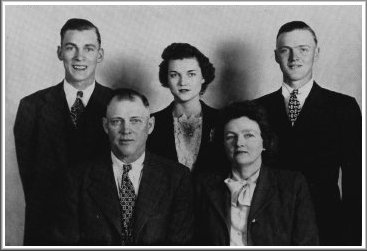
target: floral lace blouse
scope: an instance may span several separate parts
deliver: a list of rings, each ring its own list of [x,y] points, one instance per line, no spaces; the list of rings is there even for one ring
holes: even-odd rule
[[[188,117],[184,114],[179,117],[173,117],[175,142],[176,149],[178,160],[180,163],[188,167],[192,170],[192,168],[197,158],[199,151],[201,142],[202,132],[202,114],[194,115]]]

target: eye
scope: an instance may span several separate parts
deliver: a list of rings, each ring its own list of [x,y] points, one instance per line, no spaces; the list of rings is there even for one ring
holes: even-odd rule
[[[120,126],[122,122],[121,121],[120,119],[111,119],[110,121],[110,125],[114,127]]]
[[[174,72],[170,72],[172,73],[169,73],[169,77],[171,78],[175,78],[179,75],[178,74]]]
[[[254,134],[250,133],[246,133],[242,136],[244,136],[245,139],[246,137],[246,139],[254,137]]]
[[[140,118],[131,118],[130,121],[132,124],[139,124],[143,122],[144,121]]]
[[[224,140],[227,141],[233,141],[236,137],[236,136],[232,134],[228,134],[224,136]]]
[[[94,50],[94,48],[92,47],[88,47],[86,48],[87,52],[93,52]]]
[[[195,72],[189,72],[188,75],[189,77],[193,77],[197,75],[196,74]]]
[[[288,54],[289,53],[289,49],[284,47],[283,48],[279,48],[277,51],[279,52],[277,53],[284,54]]]
[[[66,46],[65,49],[66,51],[70,51],[74,49],[74,47],[72,46]]]

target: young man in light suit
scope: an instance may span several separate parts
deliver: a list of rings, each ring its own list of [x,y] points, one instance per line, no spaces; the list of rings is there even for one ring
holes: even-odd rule
[[[282,168],[302,171],[308,182],[315,207],[321,245],[361,245],[362,183],[362,142],[361,138],[362,124],[360,109],[355,99],[349,96],[326,89],[318,85],[313,78],[313,65],[318,58],[320,53],[315,33],[308,25],[301,21],[295,21],[284,24],[279,30],[276,41],[275,58],[283,74],[283,80],[282,87],[277,91],[257,99],[267,110],[272,127],[279,137],[279,156],[278,167]],[[342,169],[342,195],[338,187],[339,169]]]
[[[98,28],[88,20],[72,18],[68,20],[61,29],[61,43],[57,50],[58,59],[63,62],[65,70],[65,77],[62,82],[54,86],[41,90],[26,97],[21,100],[19,106],[14,127],[15,144],[20,175],[25,195],[26,207],[24,245],[46,245],[50,242],[49,230],[54,228],[54,211],[58,206],[58,198],[64,194],[60,188],[63,181],[62,177],[67,169],[90,157],[100,153],[108,149],[108,141],[100,122],[112,91],[96,82],[95,75],[97,64],[103,61],[104,52],[101,46],[101,38]]]

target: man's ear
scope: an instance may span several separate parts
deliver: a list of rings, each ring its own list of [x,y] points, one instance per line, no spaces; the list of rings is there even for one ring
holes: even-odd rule
[[[104,57],[104,49],[103,48],[99,48],[98,50],[98,54],[97,61],[99,63],[103,61]]]
[[[103,117],[102,120],[103,127],[106,134],[108,134],[108,121],[106,117]]]
[[[274,50],[275,61],[279,64],[279,59],[277,53],[277,52],[278,51]]]
[[[153,116],[151,116],[148,121],[148,134],[151,134],[154,128],[155,124],[155,117]]]
[[[61,46],[58,46],[57,49],[57,55],[59,60],[62,61],[63,61],[62,51]]]
[[[320,53],[320,47],[317,47],[315,48],[314,61],[318,61]]]

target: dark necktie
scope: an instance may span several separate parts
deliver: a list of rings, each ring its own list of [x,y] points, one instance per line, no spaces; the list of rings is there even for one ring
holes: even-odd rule
[[[71,113],[70,111],[72,121],[75,127],[78,127],[78,121],[80,117],[84,110],[84,106],[82,101],[81,99],[83,96],[83,92],[78,90],[76,99],[75,101],[71,108]]]
[[[123,171],[121,184],[120,191],[120,200],[122,220],[122,245],[128,245],[132,244],[133,240],[132,232],[133,218],[134,209],[135,205],[135,201],[136,197],[134,188],[132,183],[128,176],[128,172],[132,169],[131,165],[123,165]]]
[[[297,99],[298,91],[297,89],[296,89],[291,92],[291,93],[288,106],[289,110],[289,118],[292,123],[293,124],[296,120],[299,114],[301,109],[299,100]]]

